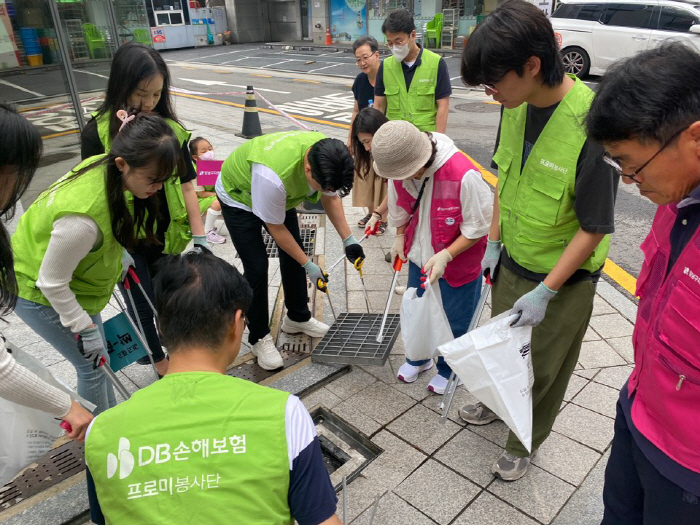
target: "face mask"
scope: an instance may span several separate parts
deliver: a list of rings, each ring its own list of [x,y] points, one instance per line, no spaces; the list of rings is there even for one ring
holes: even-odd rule
[[[199,160],[215,160],[215,155],[212,149],[199,156]]]
[[[392,53],[394,57],[395,57],[397,61],[401,62],[408,56],[409,52],[409,46],[407,42],[405,45],[399,46],[396,45],[392,47]]]

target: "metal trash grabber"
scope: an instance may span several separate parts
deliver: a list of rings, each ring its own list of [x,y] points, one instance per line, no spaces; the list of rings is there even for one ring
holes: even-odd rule
[[[102,371],[102,372],[111,382],[122,397],[126,400],[130,398],[130,394],[107,363],[105,357],[102,355],[100,362],[96,368]],[[84,356],[84,348],[82,339],[78,333],[75,337],[79,352]]]
[[[442,403],[439,408],[443,410],[439,422],[444,425],[448,417],[449,412],[458,384],[458,379],[454,371],[452,371],[446,387]],[[489,276],[487,276],[482,288],[481,294],[474,313],[467,330],[467,333],[476,328],[483,312],[491,287],[491,281]]]
[[[140,319],[136,315],[136,321],[140,328],[136,327],[134,318],[132,318],[124,304],[116,292],[113,292],[113,296],[117,303],[120,310],[126,317],[137,336],[140,342],[146,351],[147,355],[156,378],[157,381],[160,376],[156,368],[152,353],[145,336],[141,327]],[[135,313],[134,302],[130,288],[125,287],[130,302]]]
[[[346,255],[344,255],[339,259],[329,268],[327,273],[328,273],[332,272],[334,268],[338,266],[346,257]],[[359,245],[360,244],[368,237],[368,234],[364,234],[358,241]]]
[[[385,325],[388,315],[391,302],[398,278],[402,265],[401,259],[397,256],[393,264],[394,274],[390,288],[379,332],[376,338],[376,342],[381,343],[383,339],[384,333],[383,334]]]

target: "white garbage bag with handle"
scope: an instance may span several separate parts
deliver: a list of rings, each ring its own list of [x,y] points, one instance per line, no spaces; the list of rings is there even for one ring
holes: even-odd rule
[[[0,487],[12,479],[24,468],[50,450],[54,442],[65,432],[59,426],[61,422],[48,413],[0,398],[0,458]],[[29,354],[7,342],[6,347],[16,361],[49,384],[68,393],[74,400],[78,400],[89,410],[94,410],[95,405],[77,396],[66,384],[54,377],[43,363]]]
[[[508,311],[492,319],[488,323],[469,332],[459,338],[440,346],[439,351],[466,387],[475,397],[498,415],[514,433],[526,449],[531,453],[532,431],[532,387],[534,380],[530,351],[532,326],[514,327],[510,326],[517,316]]]
[[[439,285],[437,282],[431,285],[427,285],[424,293],[421,297],[417,296],[417,288],[408,288],[402,297],[400,321],[402,338],[407,359],[416,361],[435,358],[438,354],[438,346],[454,339],[442,302]]]

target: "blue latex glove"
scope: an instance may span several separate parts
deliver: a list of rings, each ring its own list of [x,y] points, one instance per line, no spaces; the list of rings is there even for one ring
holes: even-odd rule
[[[481,263],[482,271],[483,275],[489,274],[493,281],[494,273],[499,261],[501,253],[501,244],[500,240],[496,241],[492,241],[487,238],[487,247]]]
[[[133,258],[125,248],[123,250],[121,262],[122,262],[122,266],[121,281],[119,282],[123,282],[126,278],[129,268],[131,267],[135,268],[135,262]]]
[[[545,316],[548,303],[557,293],[556,291],[549,289],[542,281],[535,289],[519,298],[515,303],[512,310],[513,315],[520,313],[519,317],[511,326],[516,327],[529,325],[534,327],[541,323]]]

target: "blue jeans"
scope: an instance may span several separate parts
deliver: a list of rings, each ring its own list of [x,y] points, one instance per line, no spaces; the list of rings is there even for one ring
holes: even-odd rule
[[[104,373],[100,370],[94,369],[91,363],[87,361],[79,351],[74,334],[61,324],[59,314],[51,307],[23,299],[18,298],[15,312],[22,320],[27,325],[50,344],[76,368],[78,380],[78,387],[77,391],[80,396],[96,405],[95,414],[102,412],[117,404],[112,385]],[[94,323],[104,336],[101,318],[98,314],[91,317]],[[109,364],[109,357],[105,351],[104,357]]]
[[[474,280],[459,287],[451,287],[444,278],[438,279],[444,309],[455,339],[466,333],[480,296],[482,281],[481,275]],[[417,294],[420,298],[425,291],[421,286],[421,269],[410,261],[407,288],[417,288]],[[438,356],[437,373],[445,378],[449,378],[452,370],[442,356]],[[428,362],[428,360],[419,360],[415,361],[406,359],[407,363],[414,366],[420,366]]]

